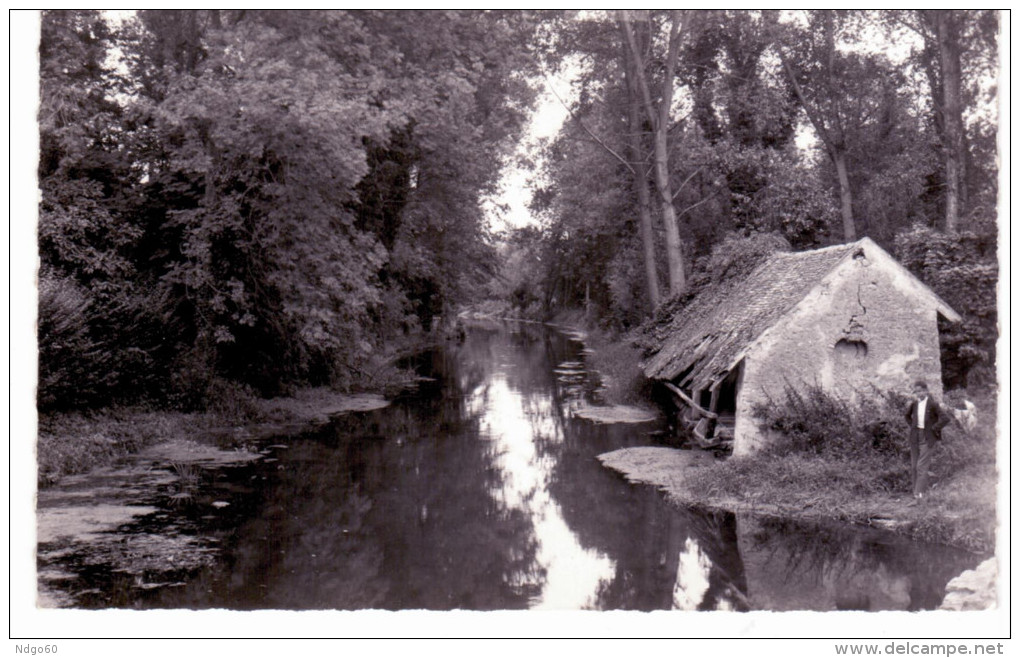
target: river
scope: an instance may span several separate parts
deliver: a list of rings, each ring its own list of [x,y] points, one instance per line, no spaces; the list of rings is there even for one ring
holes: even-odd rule
[[[220,446],[252,458],[191,465],[155,462],[102,474],[102,487],[134,507],[113,531],[93,532],[91,543],[39,537],[40,604],[87,608],[368,609],[448,609],[917,610],[938,607],[949,579],[981,561],[979,556],[943,546],[914,543],[885,531],[779,521],[742,515],[701,513],[673,508],[651,487],[629,484],[596,461],[596,455],[623,447],[662,444],[662,423],[600,424],[575,416],[578,406],[593,395],[598,382],[584,367],[583,345],[565,335],[534,325],[474,326],[463,340],[421,356],[414,365],[427,381],[386,408],[341,416],[313,430],[261,439],[253,444]],[[40,495],[40,509],[55,510],[67,500],[98,499],[95,474]]]

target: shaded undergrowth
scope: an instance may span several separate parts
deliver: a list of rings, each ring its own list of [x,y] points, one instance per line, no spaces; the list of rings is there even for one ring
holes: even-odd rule
[[[172,404],[120,405],[81,411],[42,411],[39,416],[37,443],[37,480],[40,487],[49,486],[63,476],[85,472],[152,445],[227,427],[237,427],[265,422],[309,420],[317,415],[317,408],[335,406],[337,398],[349,393],[376,393],[391,396],[416,384],[415,373],[399,365],[400,359],[431,346],[430,340],[442,341],[440,336],[428,339],[416,337],[394,342],[386,353],[372,354],[355,373],[355,377],[340,391],[328,387],[312,388],[291,387],[284,398],[264,399],[251,387],[234,381],[213,377],[206,383],[199,409],[176,410]]]

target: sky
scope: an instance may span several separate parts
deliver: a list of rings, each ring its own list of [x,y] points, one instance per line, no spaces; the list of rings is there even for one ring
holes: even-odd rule
[[[514,156],[504,168],[498,193],[484,202],[490,229],[496,232],[535,224],[536,220],[527,208],[534,185],[532,179],[540,172],[545,144],[554,138],[570,114],[563,104],[573,102],[575,98],[570,82],[578,73],[576,66],[564,66],[559,74],[541,79],[541,92],[523,138],[516,148]],[[535,165],[532,169],[521,164],[520,159],[529,160]]]

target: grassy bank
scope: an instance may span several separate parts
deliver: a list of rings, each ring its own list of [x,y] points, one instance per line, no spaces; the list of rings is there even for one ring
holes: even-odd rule
[[[215,415],[160,411],[138,408],[116,408],[88,414],[75,412],[46,414],[39,417],[37,448],[38,483],[40,487],[51,485],[62,476],[81,473],[112,462],[120,457],[140,450],[148,446],[207,429],[216,423]]]
[[[933,457],[934,486],[922,501],[915,502],[910,492],[909,461],[903,437],[885,429],[863,428],[843,435],[848,439],[841,449],[832,438],[832,428],[845,428],[848,422],[831,416],[817,419],[817,426],[828,428],[830,441],[821,450],[810,450],[793,442],[780,443],[776,448],[745,456],[715,459],[700,451],[668,451],[665,457],[659,448],[629,449],[602,456],[603,462],[633,480],[658,485],[674,503],[684,507],[754,513],[789,519],[834,520],[889,529],[915,539],[952,545],[981,553],[994,552],[996,523],[995,397],[988,392],[969,396],[978,404],[978,426],[968,431],[955,424],[946,428]],[[880,449],[873,444],[848,450],[849,438],[859,441],[864,433],[883,436],[890,442]],[[902,418],[891,428],[903,426]]]
[[[590,369],[598,372],[603,387],[601,393],[604,402],[611,405],[627,405],[648,406],[651,393],[651,384],[645,377],[640,367],[641,351],[633,343],[628,335],[597,326],[588,321],[582,310],[560,311],[548,324],[562,328],[584,335],[584,342],[588,351],[586,360]]]
[[[49,486],[63,476],[85,472],[111,463],[119,458],[154,445],[183,440],[209,441],[228,435],[240,443],[262,436],[288,431],[328,421],[331,416],[351,411],[368,411],[388,404],[381,395],[369,393],[348,394],[325,388],[298,389],[289,396],[270,399],[245,397],[214,405],[210,412],[192,413],[131,407],[108,409],[89,414],[77,413],[48,414],[40,417],[37,447],[38,482],[40,487]]]
[[[740,457],[727,459],[690,472],[681,483],[667,492],[678,504],[737,510],[751,510],[779,517],[836,520],[891,529],[916,539],[953,545],[979,552],[994,551],[995,529],[995,473],[993,468],[971,469],[958,473],[934,488],[922,502],[915,504],[908,492],[868,490],[861,486],[861,476],[855,464],[801,456],[791,456],[783,459],[764,457]]]
[[[625,448],[599,456],[603,464],[622,473],[632,482],[654,485],[661,489],[672,503],[684,508],[754,514],[792,520],[817,521],[838,521],[887,529],[917,540],[946,544],[985,554],[993,553],[995,536],[995,479],[988,471],[975,470],[960,473],[938,487],[920,504],[913,504],[909,494],[892,492],[861,492],[858,479],[852,472],[852,465],[794,455],[783,460],[761,457],[738,457],[721,460],[704,451],[649,447]]]
[[[240,440],[258,435],[325,421],[333,414],[375,408],[385,403],[381,396],[392,396],[417,384],[416,374],[399,366],[401,360],[445,342],[448,334],[438,330],[430,334],[414,335],[391,343],[385,353],[377,353],[354,371],[354,380],[344,392],[324,387],[294,388],[285,396],[269,399],[261,398],[249,387],[215,378],[205,391],[206,409],[198,412],[186,412],[156,407],[116,406],[85,412],[48,412],[40,414],[36,450],[39,487],[47,487],[64,475],[82,473],[111,463],[119,458],[156,444],[187,438],[208,439],[228,432]]]

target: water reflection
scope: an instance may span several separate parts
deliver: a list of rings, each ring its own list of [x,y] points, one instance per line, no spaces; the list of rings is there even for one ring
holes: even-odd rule
[[[688,537],[678,556],[677,576],[673,592],[673,609],[682,610],[697,610],[703,601],[710,587],[709,577],[712,569],[712,564],[708,557],[700,548],[697,542]]]
[[[787,524],[728,514],[709,514],[671,508],[652,487],[630,485],[596,461],[596,455],[622,447],[653,444],[656,425],[599,425],[572,416],[577,404],[597,386],[582,368],[580,345],[540,328],[495,326],[470,330],[464,343],[424,355],[415,365],[434,381],[385,409],[341,417],[319,430],[296,436],[272,438],[266,445],[271,459],[219,472],[207,483],[232,502],[212,516],[197,507],[168,509],[128,530],[160,532],[162,520],[194,515],[187,528],[220,550],[217,566],[182,575],[178,587],[139,589],[92,566],[62,564],[83,582],[75,587],[96,593],[77,601],[82,606],[263,609],[475,609],[576,608],[654,610],[918,609],[936,607],[947,579],[979,562],[980,556],[910,542],[885,534]]]
[[[945,547],[911,543],[878,531],[859,530],[851,533],[839,527],[797,525],[786,522],[741,515],[737,520],[738,549],[743,561],[747,582],[747,595],[753,608],[775,610],[919,610],[937,607],[942,601],[946,582],[965,568],[971,568],[978,561],[976,557]]]
[[[529,517],[537,543],[535,563],[529,574],[536,579],[531,583],[539,593],[530,603],[533,608],[590,608],[601,581],[612,575],[615,564],[606,554],[582,547],[566,523],[559,505],[553,499],[548,487],[554,462],[550,455],[539,451],[536,441],[560,443],[564,434],[553,410],[553,399],[548,396],[522,395],[513,389],[504,375],[496,374],[488,385],[478,389],[471,400],[481,419],[482,438],[493,442],[495,462],[502,476],[489,494],[504,507],[522,511]]]

